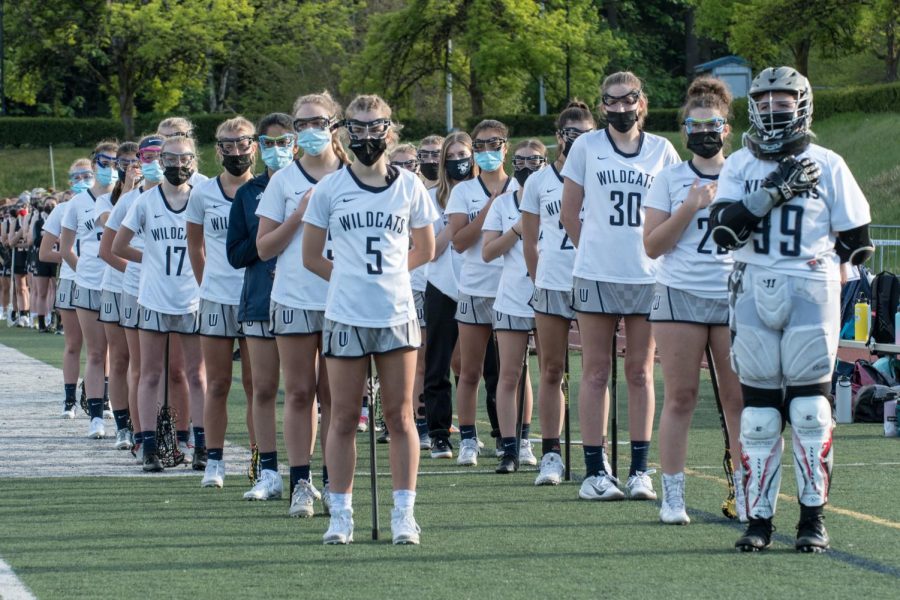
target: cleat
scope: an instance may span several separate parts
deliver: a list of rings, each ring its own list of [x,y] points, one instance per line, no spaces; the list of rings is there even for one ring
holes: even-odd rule
[[[358,422],[357,428],[357,432],[367,432],[369,425],[369,420],[367,415],[361,415]]]
[[[502,440],[499,436],[495,438],[495,455],[497,458],[501,458],[505,455],[505,451],[502,445]],[[484,444],[479,440],[479,448],[482,449],[484,448]]]
[[[540,471],[535,480],[534,486],[551,485],[560,485],[565,468],[560,455],[554,452],[549,452],[542,457]]]
[[[432,440],[431,451],[431,459],[453,459],[453,451],[452,446],[448,439],[444,438],[435,438]]]
[[[530,440],[522,438],[518,456],[518,462],[523,465],[536,466],[537,464],[537,460],[532,450],[532,445]]]
[[[207,452],[206,448],[197,448],[195,447],[193,451],[192,464],[192,469],[198,471],[205,470],[207,465]]]
[[[224,460],[208,460],[200,486],[205,488],[210,487],[222,488],[224,484],[225,468]]]
[[[143,453],[142,444],[139,443],[134,445],[131,449],[131,453],[135,460],[136,464],[141,465],[143,464]]]
[[[163,467],[157,453],[149,453],[143,456],[142,465],[143,472],[159,472],[163,471]]]
[[[75,402],[64,402],[64,408],[61,415],[64,419],[76,419]]]
[[[194,448],[189,442],[177,441],[177,447],[179,452],[183,457],[183,461],[186,462],[191,459],[194,452]]]
[[[466,439],[460,441],[460,448],[459,455],[457,459],[457,464],[461,466],[477,466],[478,462],[477,459],[480,453],[477,440],[473,439]]]
[[[89,430],[87,437],[91,439],[103,439],[105,436],[105,428],[104,423],[102,418],[96,417],[91,419]]]
[[[428,433],[426,432],[419,435],[419,442],[420,450],[429,450],[431,447],[431,439]]]
[[[331,513],[329,527],[323,537],[323,543],[326,545],[345,545],[353,542],[353,531],[354,525],[352,517],[353,513],[351,508],[346,510],[338,511]]]
[[[657,500],[657,495],[653,489],[652,481],[649,475],[655,473],[655,469],[650,469],[646,471],[639,471],[629,477],[626,483],[625,490],[626,496],[632,500]]]
[[[516,457],[506,455],[501,458],[499,465],[496,467],[495,472],[499,474],[510,474],[516,472],[518,469],[518,461]]]
[[[322,497],[322,501],[325,515],[331,515],[331,497],[328,483],[323,486]]]
[[[412,508],[403,509],[397,508],[393,508],[391,514],[391,522],[392,540],[394,545],[418,545],[420,542],[420,534],[421,530],[415,520]]]
[[[616,478],[605,472],[599,474],[594,476],[586,477],[582,483],[579,493],[579,497],[586,500],[615,501],[624,499],[625,495],[618,486],[619,482]]]
[[[281,498],[283,490],[283,483],[281,477],[276,471],[268,470],[263,470],[259,478],[251,489],[247,492],[243,494],[243,499],[254,501],[263,501]]]
[[[126,428],[117,430],[116,437],[115,448],[118,450],[130,450],[134,445],[133,435],[130,429]]]
[[[824,520],[823,507],[807,507],[801,505],[801,516],[797,528],[797,535],[795,546],[797,551],[805,553],[821,553],[826,552],[829,547],[830,540],[824,525]]]
[[[743,552],[758,552],[766,549],[771,546],[771,537],[775,529],[771,519],[760,519],[751,517],[747,528],[743,536],[736,541],[735,547]]]
[[[661,523],[670,524],[686,525],[690,523],[690,517],[687,515],[684,498],[685,490],[684,486],[685,484],[684,472],[671,475],[662,474],[663,492],[663,499],[661,505],[659,516]]]
[[[376,431],[380,431],[380,432],[376,439],[377,443],[382,444],[389,443],[391,439],[390,434],[387,428],[383,426],[380,428],[376,427]]]
[[[293,517],[308,518],[314,516],[314,502],[322,498],[321,493],[315,488],[311,482],[301,479],[295,485],[291,498],[291,502],[289,510],[289,516]]]

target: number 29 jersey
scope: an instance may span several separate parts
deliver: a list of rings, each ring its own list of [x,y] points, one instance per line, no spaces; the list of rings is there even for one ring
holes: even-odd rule
[[[142,194],[134,203],[121,224],[133,232],[144,231],[144,245],[138,299],[140,306],[165,314],[179,315],[194,312],[199,309],[199,288],[195,280],[187,250],[185,209],[187,205],[177,212],[171,208],[160,185]]]
[[[796,196],[786,203],[771,210],[757,225],[750,241],[733,252],[735,261],[761,266],[782,274],[810,279],[835,281],[840,279],[839,259],[834,249],[836,239],[835,232],[846,231],[869,223],[871,219],[869,206],[862,191],[843,159],[836,153],[811,143],[797,158],[808,157],[817,163],[821,170],[820,180],[813,190]],[[722,201],[737,201],[759,189],[767,175],[776,169],[777,163],[756,158],[750,151],[744,148],[729,156],[720,174],[718,188],[714,204]]]
[[[671,143],[663,137],[641,132],[638,148],[635,153],[624,153],[618,149],[605,128],[581,135],[573,144],[561,174],[584,188],[583,222],[573,270],[574,276],[590,280],[617,283],[650,284],[655,282],[655,262],[648,257],[643,247],[643,202],[657,174],[665,167],[681,161]]]

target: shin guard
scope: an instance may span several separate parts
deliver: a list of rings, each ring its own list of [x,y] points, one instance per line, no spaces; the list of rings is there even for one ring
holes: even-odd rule
[[[740,438],[742,449],[741,457],[744,493],[747,517],[751,519],[771,519],[775,512],[781,477],[781,462],[783,450],[783,440],[781,435],[782,421],[780,412],[776,408],[747,406],[743,409],[741,419],[741,431]]]
[[[826,504],[831,480],[832,464],[832,441],[833,423],[830,402],[823,396],[804,396],[793,398],[790,403],[790,418],[792,427],[793,449],[799,501],[803,506],[814,507]]]

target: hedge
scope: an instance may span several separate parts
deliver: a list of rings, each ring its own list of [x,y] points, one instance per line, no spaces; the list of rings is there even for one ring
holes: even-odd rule
[[[0,147],[43,147],[50,145],[90,146],[103,139],[110,138],[122,139],[125,133],[119,120],[98,118],[7,117],[0,120]],[[821,120],[845,112],[862,112],[867,113],[900,112],[900,83],[832,89],[816,90],[814,98],[815,118]],[[468,118],[465,123],[466,130],[471,131],[482,118],[496,118],[509,127],[511,136],[517,137],[551,135],[555,128],[555,115],[544,116],[531,114],[499,115]],[[428,134],[444,132],[444,122],[439,120],[410,118],[401,120],[404,126],[401,134],[403,139],[415,142]],[[651,108],[644,127],[650,131],[675,131],[679,128],[677,108]],[[203,114],[191,116],[197,138],[200,143],[212,143],[217,125],[234,114]],[[733,107],[734,116],[733,125],[735,130],[742,131],[748,127],[746,99],[737,99]],[[135,126],[137,134],[154,131],[162,115],[142,115],[136,119]],[[258,119],[258,115],[244,115],[254,121]]]

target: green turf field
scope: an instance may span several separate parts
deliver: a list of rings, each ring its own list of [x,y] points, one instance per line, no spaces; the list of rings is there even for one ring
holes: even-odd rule
[[[367,435],[359,435],[360,460],[355,495],[356,542],[348,547],[323,547],[320,542],[327,519],[295,520],[287,518],[288,500],[251,504],[240,499],[249,484],[245,478],[229,477],[223,490],[199,489],[199,478],[166,478],[135,474],[135,478],[0,479],[0,555],[38,598],[212,597],[217,598],[279,597],[396,598],[444,597],[467,598],[550,597],[706,598],[795,596],[829,598],[853,596],[894,597],[900,584],[900,506],[896,474],[900,441],[881,437],[881,425],[840,426],[836,433],[836,464],[828,522],[834,550],[826,555],[797,555],[792,546],[797,507],[793,498],[781,498],[776,544],[763,555],[741,555],[731,547],[741,530],[718,513],[725,489],[720,467],[722,440],[708,382],[704,380],[691,438],[687,499],[693,523],[687,527],[660,526],[657,505],[649,502],[591,503],[578,500],[574,482],[555,488],[534,488],[532,471],[506,476],[493,475],[494,458],[482,457],[479,467],[465,470],[451,461],[435,461],[423,455],[416,513],[423,530],[421,547],[392,547],[389,542],[390,481],[385,471],[379,481],[383,541],[371,542]],[[2,327],[0,342],[58,367],[63,338]],[[243,402],[235,389],[230,400],[230,442],[247,444]],[[797,489],[787,456],[781,492],[791,497]],[[573,414],[577,414],[578,361],[573,353]],[[579,446],[572,449],[574,472],[584,469]],[[478,425],[484,437],[489,427],[482,411]],[[387,465],[386,447],[378,447],[381,468]],[[312,463],[317,485],[320,461]],[[627,446],[623,446],[622,465],[627,466]],[[658,399],[663,393],[657,376]]]

